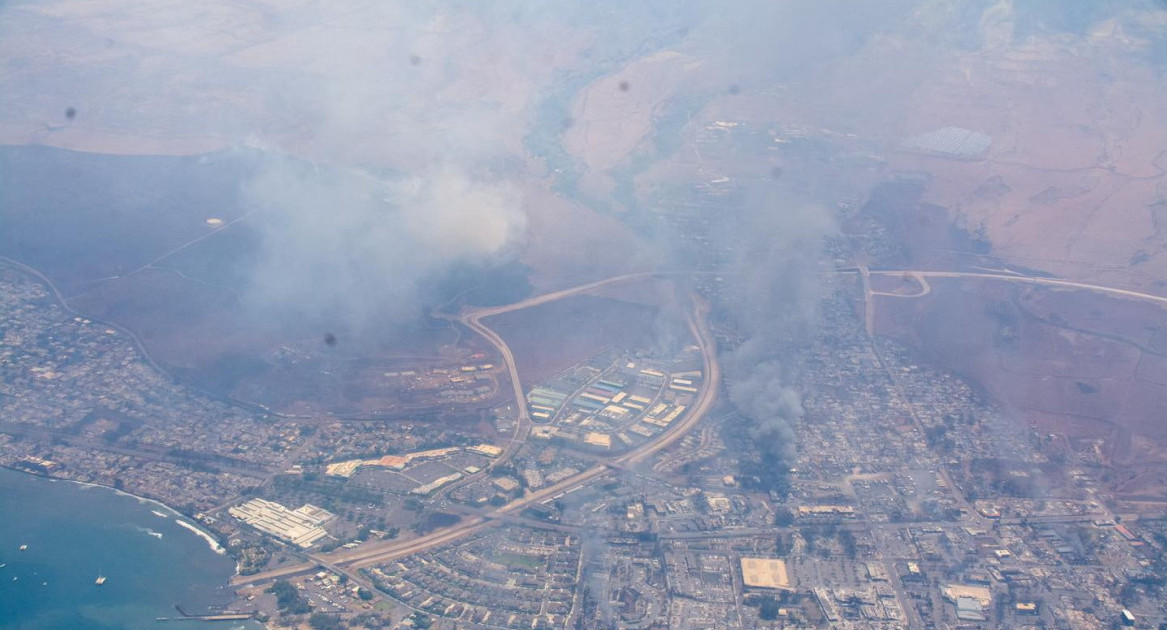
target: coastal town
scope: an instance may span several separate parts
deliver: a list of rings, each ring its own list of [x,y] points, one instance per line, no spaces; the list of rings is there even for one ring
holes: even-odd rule
[[[708,393],[710,372],[698,338],[665,357],[634,348],[608,349],[524,390],[523,409],[503,396],[489,411],[487,432],[423,422],[384,422],[292,417],[249,409],[178,384],[153,368],[124,331],[71,313],[33,276],[8,267],[0,275],[3,383],[0,463],[37,474],[104,485],[161,501],[179,510],[219,541],[236,560],[238,599],[230,611],[278,626],[488,628],[1035,627],[1150,627],[1167,616],[1162,597],[1167,521],[1106,495],[1106,466],[1094,446],[1009,423],[960,377],[932,368],[892,341],[868,338],[852,307],[852,281],[840,276],[821,305],[823,326],[795,358],[806,416],[794,429],[794,460],[778,475],[759,475],[762,457],[724,404],[683,427]],[[461,365],[419,367],[430,379],[479,378],[491,392],[499,390],[495,360],[484,358]],[[732,330],[712,330],[721,348],[736,343]]]
[[[227,628],[234,630],[1103,630],[1167,628],[1167,0],[1056,2],[1051,0],[435,2],[162,2],[23,0],[0,3],[0,558],[0,630]]]

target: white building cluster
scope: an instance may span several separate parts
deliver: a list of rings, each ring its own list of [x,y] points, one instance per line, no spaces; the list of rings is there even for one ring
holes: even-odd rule
[[[336,517],[333,514],[321,508],[308,504],[293,510],[274,502],[256,498],[229,509],[230,514],[261,531],[306,549],[328,533],[322,525]]]

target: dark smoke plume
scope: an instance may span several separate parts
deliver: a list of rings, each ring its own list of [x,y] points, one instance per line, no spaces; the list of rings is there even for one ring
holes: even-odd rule
[[[793,456],[794,427],[804,414],[800,394],[791,386],[790,357],[793,351],[813,334],[821,288],[820,262],[824,239],[835,230],[832,218],[826,209],[770,195],[747,197],[727,237],[737,244],[738,257],[732,273],[726,274],[725,308],[744,338],[743,342],[724,358],[729,397],[745,418],[747,433],[766,461],[774,465],[787,465]]]

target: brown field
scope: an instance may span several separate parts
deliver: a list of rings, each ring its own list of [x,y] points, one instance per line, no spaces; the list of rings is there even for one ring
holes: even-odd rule
[[[1123,54],[1122,32],[1103,29],[1084,42],[1036,39],[1022,45],[958,56],[938,78],[912,94],[910,134],[954,123],[992,135],[995,140],[985,160],[961,161],[896,152],[888,155],[888,169],[926,173],[931,177],[923,201],[945,208],[950,220],[976,228],[983,227],[996,257],[1005,261],[1084,281],[1149,289],[1161,288],[1167,273],[1167,255],[1159,210],[1166,173],[1161,157],[1167,136],[1167,110],[1152,66],[1125,63],[1123,75],[1099,82],[1099,75]]]
[[[305,2],[273,8],[263,1],[185,3],[165,0],[149,7],[123,0],[84,3],[58,0],[5,6],[5,45],[3,77],[8,105],[0,115],[0,143],[34,143],[82,151],[142,155],[192,155],[227,146],[256,143],[322,162],[373,163],[407,169],[456,151],[521,155],[527,109],[554,72],[577,61],[592,36],[587,30],[550,20],[533,29],[474,10],[456,11],[342,1],[328,8]],[[66,121],[63,114],[68,106],[76,107],[76,120]]]
[[[1081,292],[1057,291],[985,281],[944,279],[932,282],[932,294],[919,299],[877,298],[877,325],[880,332],[908,342],[936,362],[959,373],[985,388],[1009,412],[1045,431],[1077,437],[1104,437],[1114,464],[1121,466],[1154,461],[1167,466],[1167,426],[1162,423],[1160,414],[1167,402],[1167,357],[1147,344],[1167,323],[1167,313],[1155,306]],[[1136,454],[1130,444],[1141,439],[1144,447]]]
[[[401,393],[387,388],[381,374],[404,363],[414,367],[456,361],[459,355],[491,350],[487,344],[440,321],[420,322],[397,329],[366,333],[357,338],[346,337],[338,323],[260,319],[247,312],[228,290],[219,290],[166,271],[152,269],[95,290],[71,302],[72,307],[96,317],[115,321],[137,334],[153,359],[162,367],[185,382],[244,402],[264,404],[280,411],[309,404],[319,411],[350,414],[365,413],[391,408]],[[324,334],[338,330],[335,348],[324,344]],[[463,345],[453,346],[461,338]]]
[[[578,95],[572,111],[573,126],[564,134],[564,146],[591,169],[600,172],[608,171],[625,159],[654,129],[654,117],[660,107],[678,92],[682,84],[693,80],[694,72],[702,66],[699,60],[676,51],[660,51],[627,65],[619,71],[595,81]]]
[[[654,261],[651,251],[627,226],[611,216],[601,215],[550,191],[549,182],[530,179],[523,186],[524,206],[528,222],[528,239],[521,258],[532,270],[530,281],[537,293],[553,291],[601,279],[652,268]]]
[[[1133,10],[1080,34],[1041,32],[1014,39],[1012,23],[983,22],[969,46],[941,10],[915,12],[845,51],[767,58],[756,68],[748,58],[719,59],[716,50],[739,51],[715,24],[618,63],[570,96],[561,146],[582,171],[578,189],[600,200],[618,196],[627,182],[637,202],[649,209],[662,191],[777,181],[794,195],[825,206],[865,198],[901,250],[872,265],[942,269],[1022,267],[1081,281],[1167,294],[1167,106],[1159,61],[1147,62],[1132,21],[1158,19]],[[644,242],[617,220],[561,198],[550,183],[556,176],[524,147],[533,114],[558,75],[579,70],[601,32],[550,20],[535,29],[465,10],[426,15],[424,30],[407,4],[292,3],[282,20],[262,1],[143,4],[124,0],[81,3],[55,0],[7,7],[0,78],[9,106],[0,111],[0,142],[50,145],[92,152],[183,155],[253,143],[328,164],[366,164],[406,170],[460,156],[506,173],[522,191],[530,231],[522,257],[537,293],[656,265]],[[1122,469],[1119,491],[1140,496],[1167,493],[1167,478],[1146,466],[1167,466],[1167,318],[1161,309],[1128,300],[982,281],[936,279],[927,297],[878,297],[877,330],[913,345],[925,356],[979,384],[1020,421],[1074,440],[1105,439],[1107,456]],[[72,304],[83,311],[118,321],[137,333],[158,362],[180,377],[218,392],[289,409],[369,413],[403,397],[377,377],[388,365],[490,349],[477,336],[439,326],[390,331],[373,339],[342,339],[334,350],[319,342],[335,325],[318,321],[259,322],[244,314],[232,292],[153,269],[87,293]],[[624,287],[600,297],[579,297],[487,320],[515,351],[524,381],[536,382],[610,345],[650,348],[657,336],[657,295]],[[909,136],[950,125],[986,132],[995,140],[985,157],[965,161],[906,153],[899,144]],[[799,20],[776,20],[764,37],[799,40]],[[875,290],[910,296],[917,283],[881,277]],[[708,138],[713,121],[736,122],[734,140]],[[661,125],[679,104],[688,122]],[[296,361],[278,358],[289,347]],[[61,119],[75,105],[76,120]]]
[[[526,386],[534,384],[609,347],[626,348],[652,348],[655,342],[658,316],[661,311],[654,307],[592,296],[577,296],[529,309],[496,316],[482,321],[504,338],[514,354],[521,379]]]
[[[914,69],[922,80],[902,96],[891,94],[885,104],[903,106],[902,115],[885,108],[870,121],[899,132],[890,136],[872,126],[864,135],[888,139],[882,174],[889,179],[908,174],[921,177],[918,193],[883,198],[881,220],[902,249],[896,257],[871,263],[915,269],[1007,268],[1038,271],[1073,280],[1167,295],[1167,254],[1162,197],[1167,174],[1162,158],[1167,118],[1154,64],[1131,62],[1124,34],[1112,24],[1084,38],[1034,37],[1022,43],[1003,39],[981,49],[941,56]],[[930,279],[931,294],[918,298],[877,297],[877,331],[904,341],[929,358],[974,382],[1001,404],[1004,413],[1043,432],[1061,435],[1077,447],[1100,439],[1120,494],[1147,498],[1167,496],[1167,424],[1161,420],[1167,400],[1167,312],[1154,305],[1078,291],[1056,290],[977,280]],[[963,161],[901,152],[897,144],[906,136],[953,124],[993,135],[993,143],[984,159]],[[873,283],[875,291],[911,293],[915,283],[887,277]],[[1123,73],[1107,73],[1117,63],[1123,64]]]

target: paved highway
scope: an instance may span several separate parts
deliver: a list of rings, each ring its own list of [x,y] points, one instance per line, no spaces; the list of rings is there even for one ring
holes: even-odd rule
[[[607,464],[598,464],[580,474],[534,493],[484,515],[416,539],[367,544],[357,549],[321,556],[334,565],[369,566],[430,549],[474,533],[490,526],[492,519],[583,486],[611,469]],[[672,444],[694,427],[713,405],[720,383],[720,367],[717,361],[715,344],[705,319],[709,306],[698,300],[688,323],[702,353],[705,376],[692,412],[668,429],[659,439],[612,460],[616,467],[631,467]],[[520,417],[525,418],[525,402],[514,365],[513,357],[502,338],[480,322],[482,318],[532,307],[615,284],[664,274],[643,273],[621,276],[535,297],[509,305],[464,311],[458,318],[497,347],[511,371]],[[999,273],[927,271],[917,270],[866,270],[842,270],[838,273],[860,273],[866,281],[871,275],[923,278],[969,278],[997,280],[1093,291],[1116,296],[1145,300],[1167,305],[1167,298],[1141,292],[1063,280]],[[237,579],[235,583],[264,581],[311,571],[317,565],[306,563]],[[865,282],[865,293],[871,297],[869,283]]]
[[[608,464],[602,462],[572,477],[542,489],[478,517],[468,518],[454,525],[408,541],[388,541],[369,543],[355,549],[339,551],[313,557],[331,565],[360,568],[372,566],[437,547],[473,534],[492,525],[495,520],[556,496],[579,488],[612,470]],[[657,439],[612,460],[613,465],[631,467],[674,443],[699,423],[714,403],[720,387],[720,368],[716,354],[716,344],[707,322],[708,304],[694,296],[694,308],[688,319],[689,327],[703,356],[704,377],[695,404],[685,417],[675,422]],[[318,565],[316,561],[280,568],[249,576],[239,576],[232,580],[236,584],[253,584],[312,572]],[[640,274],[632,276],[624,276],[563,291],[522,302],[525,308],[588,291],[605,285],[651,275]],[[492,307],[493,314],[508,312],[507,307]],[[505,344],[497,334],[485,329],[505,348]],[[513,360],[507,348],[504,356]],[[520,397],[519,404],[525,409],[525,402]]]
[[[525,309],[555,301],[576,295],[588,293],[604,287],[631,281],[656,277],[662,277],[682,275],[693,275],[680,272],[642,272],[613,277],[569,288],[532,297],[512,304],[490,307],[483,307],[465,310],[461,317],[472,316],[477,319]]]
[[[606,286],[664,275],[664,273],[645,272],[618,276],[541,295],[507,305],[466,309],[460,312],[454,319],[488,341],[499,353],[507,369],[511,383],[517,413],[515,430],[505,450],[490,468],[506,461],[526,438],[530,430],[530,417],[516,363],[509,347],[501,336],[480,321],[485,318],[534,307],[577,295],[588,293]]]
[[[1002,273],[913,270],[868,270],[860,269],[842,269],[835,273],[844,274],[857,274],[875,276],[910,277],[915,279],[928,278],[954,278],[983,279],[1089,291],[1117,297],[1122,297],[1151,302],[1167,306],[1167,297],[1134,290],[1053,278],[1024,275],[1016,272]],[[923,292],[915,296],[903,296],[906,297],[921,297],[927,293]]]
[[[657,440],[647,443],[617,459],[615,463],[631,466],[648,458],[671,445],[694,428],[713,406],[720,388],[721,370],[717,355],[716,343],[707,321],[709,306],[706,302],[693,294],[694,310],[688,317],[688,325],[702,355],[703,363],[703,379],[696,402],[686,415],[667,429]]]

